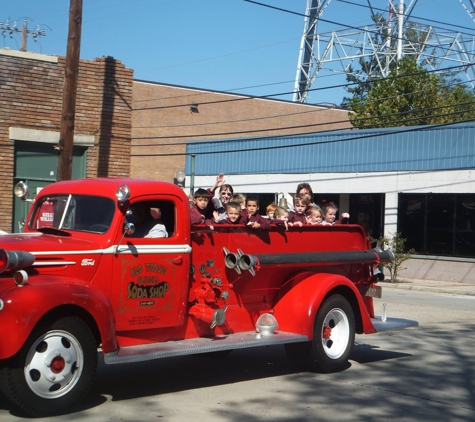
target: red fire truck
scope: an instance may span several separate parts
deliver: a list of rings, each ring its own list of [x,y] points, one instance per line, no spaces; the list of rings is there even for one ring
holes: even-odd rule
[[[23,233],[0,236],[0,326],[6,335],[0,345],[0,384],[3,394],[16,406],[31,415],[41,416],[60,413],[83,398],[92,385],[99,356],[108,364],[120,364],[181,355],[215,352],[226,353],[234,349],[256,346],[284,344],[289,357],[305,369],[324,372],[338,371],[346,366],[357,333],[367,334],[416,326],[416,321],[374,316],[373,297],[380,297],[381,288],[375,285],[374,266],[391,259],[391,252],[370,247],[363,228],[357,225],[307,226],[288,228],[273,225],[269,232],[240,225],[190,226],[190,207],[187,197],[179,186],[163,182],[131,179],[86,179],[55,183],[43,188],[32,202]],[[160,216],[166,238],[137,237],[131,210],[137,205]]]

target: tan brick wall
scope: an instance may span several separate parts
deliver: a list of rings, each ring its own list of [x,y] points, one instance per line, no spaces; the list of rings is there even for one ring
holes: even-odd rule
[[[184,144],[187,140],[201,140],[276,135],[286,135],[352,128],[346,111],[310,105],[215,92],[138,81],[134,81],[133,86],[132,143],[131,176],[136,177],[172,181],[176,170],[180,167],[184,168],[186,148]],[[191,104],[198,104],[198,113],[190,112]],[[170,156],[157,156],[153,154],[174,154],[182,155]]]
[[[88,148],[87,159],[87,177],[102,176],[128,176],[130,171],[130,152],[132,85],[133,72],[120,62],[108,57],[104,57],[93,61],[80,60],[75,125],[75,134],[94,135],[94,147]],[[29,59],[27,54],[22,57],[16,57],[0,51],[0,179],[2,186],[0,193],[0,217],[3,227],[11,226],[12,217],[14,162],[14,141],[9,140],[9,127],[60,132],[60,125],[63,81],[65,58],[60,56],[57,64],[47,61]]]

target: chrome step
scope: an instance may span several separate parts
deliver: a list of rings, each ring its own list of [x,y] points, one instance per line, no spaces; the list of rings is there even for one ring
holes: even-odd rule
[[[271,335],[263,335],[259,334],[254,331],[240,333],[220,335],[210,338],[197,338],[185,340],[173,341],[143,345],[123,347],[119,351],[105,354],[104,357],[105,364],[117,364],[137,362],[169,357],[212,352],[280,344],[301,342],[308,341],[308,337],[304,335],[284,332],[277,332]]]
[[[374,326],[378,333],[381,332],[402,330],[403,329],[412,327],[416,327],[419,325],[417,321],[413,320],[397,318],[387,318],[384,322],[381,317],[377,316],[371,320]]]

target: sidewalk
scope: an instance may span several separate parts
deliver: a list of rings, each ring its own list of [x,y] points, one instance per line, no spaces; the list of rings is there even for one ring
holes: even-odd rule
[[[424,280],[417,279],[401,278],[396,283],[391,283],[387,277],[386,280],[378,283],[383,289],[389,288],[405,290],[424,291],[455,295],[475,296],[475,283],[452,282],[448,281]]]

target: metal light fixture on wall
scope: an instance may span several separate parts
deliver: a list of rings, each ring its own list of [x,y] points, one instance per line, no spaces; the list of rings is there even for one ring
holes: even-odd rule
[[[176,171],[175,176],[176,184],[181,187],[185,186],[184,185],[185,177],[185,173],[181,168]]]

